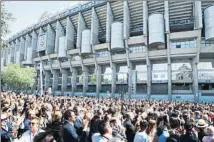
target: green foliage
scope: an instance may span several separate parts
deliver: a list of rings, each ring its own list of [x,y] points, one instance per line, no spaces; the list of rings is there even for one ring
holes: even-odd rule
[[[3,68],[2,73],[2,81],[10,87],[11,89],[20,90],[28,89],[29,87],[33,87],[33,86],[35,82],[36,72],[35,68],[29,67],[27,67],[21,68],[20,65],[16,64],[10,64]]]
[[[2,47],[5,48],[6,46],[6,41],[3,40],[2,37],[5,37],[8,33],[12,32],[9,30],[9,22],[11,22],[15,21],[15,18],[14,18],[12,13],[9,12],[5,9],[4,2],[1,2],[1,36]]]

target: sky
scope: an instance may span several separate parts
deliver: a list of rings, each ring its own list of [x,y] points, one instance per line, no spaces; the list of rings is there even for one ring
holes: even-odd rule
[[[9,27],[11,31],[12,32],[2,38],[7,39],[31,25],[35,22],[38,21],[42,14],[47,11],[49,13],[54,12],[52,11],[57,11],[62,7],[67,7],[70,5],[75,5],[79,3],[81,3],[81,1],[5,1],[5,7],[8,11],[12,13],[14,18],[17,19],[14,21],[9,23]]]

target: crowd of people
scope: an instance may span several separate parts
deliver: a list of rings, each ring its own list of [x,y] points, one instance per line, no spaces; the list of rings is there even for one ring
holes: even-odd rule
[[[25,94],[10,92],[1,92],[1,141],[4,142],[214,142],[214,103],[204,103],[202,104],[191,102],[162,101],[148,100],[123,100],[116,98],[110,98],[100,99],[89,97],[61,96],[41,95],[43,96]]]

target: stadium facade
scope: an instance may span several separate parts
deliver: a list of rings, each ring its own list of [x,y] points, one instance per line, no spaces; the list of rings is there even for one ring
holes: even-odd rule
[[[36,90],[40,88],[40,68],[42,68],[43,83],[44,91],[50,87],[55,94],[87,95],[98,96],[106,96],[107,92],[117,97],[121,92],[129,94],[134,98],[150,98],[176,100],[203,101],[214,101],[214,1],[123,1],[95,1],[85,3],[77,6],[59,10],[56,14],[50,15],[19,33],[10,38],[8,42],[8,48],[2,51],[2,67],[10,63],[17,63],[23,66],[31,66],[36,68],[38,73],[37,83],[33,89]]]

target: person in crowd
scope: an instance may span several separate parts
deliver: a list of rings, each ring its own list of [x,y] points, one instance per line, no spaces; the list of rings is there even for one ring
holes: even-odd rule
[[[169,131],[169,136],[166,140],[166,142],[179,142],[180,138],[181,133],[182,134],[180,130],[179,131],[180,126],[181,128],[179,118],[173,117],[171,117],[170,120],[170,125],[171,129]]]
[[[147,127],[146,133],[147,133],[149,137],[149,141],[151,141],[152,142],[156,133],[156,121],[152,119],[149,119],[148,124],[148,129]]]
[[[142,120],[141,122],[140,120],[140,131],[136,133],[135,137],[134,138],[134,142],[149,142],[149,137],[146,132],[146,130],[148,126],[148,122],[146,120]]]
[[[53,111],[52,118],[52,122],[48,124],[47,125],[46,131],[50,131],[49,132],[51,131],[54,138],[57,142],[63,142],[61,134],[61,128],[63,124],[61,122],[62,117],[62,113],[59,111],[55,111],[54,113]]]
[[[32,120],[29,122],[30,128],[30,130],[28,130],[22,134],[21,138],[17,141],[20,142],[32,142],[34,141],[34,137],[40,133],[45,131],[41,129],[40,129],[39,125],[40,121],[39,123],[39,118],[35,117],[30,119]]]
[[[93,142],[109,142],[112,138],[112,128],[110,126],[109,122],[107,122],[103,120],[99,122],[98,127],[99,135],[95,136]]]
[[[127,140],[127,142],[133,142],[134,141],[135,133],[136,135],[135,126],[133,124],[129,123],[128,122],[125,126],[125,130],[126,128],[125,132]]]
[[[196,124],[196,129],[198,133],[197,134],[200,141],[202,141],[203,137],[206,136],[206,129],[208,126],[208,124],[204,121],[206,120],[201,119],[200,118]]]
[[[74,123],[76,120],[76,116],[74,112],[75,111],[67,110],[66,110],[64,114],[65,123],[64,124],[62,130],[63,128],[62,133],[63,141],[66,142],[70,142],[70,141],[74,142],[78,142],[83,141],[84,137],[83,138],[84,134],[83,132],[81,135],[79,135],[78,136],[77,131],[74,125]],[[86,131],[87,127],[87,123],[84,124],[83,122],[83,131],[84,133]]]
[[[214,142],[214,127],[213,126],[209,126],[206,131],[207,131],[207,136],[204,136],[202,140],[202,142]]]
[[[55,140],[53,134],[49,131],[45,132],[42,132],[37,135],[34,137],[34,141],[32,142],[57,142],[57,140]]]
[[[184,126],[186,133],[183,135],[181,135],[180,140],[180,142],[200,142],[200,141],[196,135],[194,131],[194,127],[191,121],[187,121],[184,125]]]
[[[94,116],[90,122],[90,127],[89,125],[90,128],[88,129],[90,129],[88,141],[91,142],[93,142],[95,137],[98,135],[99,135],[98,127],[98,123],[99,124],[101,120],[100,117],[96,115],[97,116]]]
[[[12,131],[11,133],[8,129],[7,122],[8,117],[6,113],[2,113],[1,116],[1,142],[12,142],[12,138],[13,136]]]

